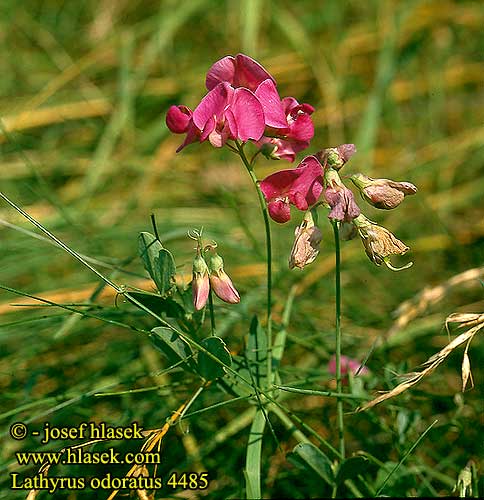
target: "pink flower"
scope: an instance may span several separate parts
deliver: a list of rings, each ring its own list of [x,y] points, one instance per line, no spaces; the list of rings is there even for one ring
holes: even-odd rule
[[[314,133],[314,129],[310,115],[314,111],[313,107],[307,104],[299,104],[297,100],[292,97],[287,97],[281,100],[277,91],[275,79],[258,63],[244,54],[239,54],[235,57],[228,56],[216,62],[207,73],[206,83],[207,89],[211,90],[221,82],[228,83],[235,88],[244,87],[254,92],[263,108],[265,122],[267,129],[264,137],[259,145],[268,142],[272,144],[277,148],[271,155],[275,158],[283,158],[293,162],[296,153],[308,147]]]
[[[266,129],[264,137],[257,143],[260,147],[266,144],[275,146],[269,152],[269,157],[275,159],[284,159],[291,162],[295,161],[295,154],[307,148],[314,135],[314,126],[310,116],[315,109],[310,105],[305,103],[299,104],[297,100],[292,97],[285,97],[282,101],[286,123],[285,127],[274,127]]]
[[[193,270],[192,291],[193,305],[196,310],[201,310],[207,303],[210,287],[209,278],[209,270],[199,248],[193,263]]]
[[[240,297],[230,278],[224,270],[223,264],[223,260],[215,251],[210,259],[210,284],[215,294],[223,301],[234,304],[240,302]]]
[[[277,222],[283,223],[290,220],[290,204],[292,204],[301,211],[305,211],[316,203],[323,190],[323,170],[321,165],[317,159],[313,156],[309,156],[304,158],[297,168],[293,169],[282,170],[270,175],[260,182],[260,186],[268,204],[269,215]]]
[[[349,371],[354,375],[366,375],[369,373],[369,369],[365,366],[360,364],[360,362],[354,359],[348,357],[342,354],[340,361],[341,373],[343,375],[347,375]],[[336,375],[336,359],[334,354],[328,363],[328,372],[333,375]]]
[[[201,131],[200,136],[201,142],[207,139],[216,147],[222,147],[228,139],[238,139],[245,142],[249,139],[259,140],[262,135],[265,127],[263,108],[256,96],[249,90],[242,88],[235,89],[225,82],[217,85],[204,97],[193,113],[193,124]]]

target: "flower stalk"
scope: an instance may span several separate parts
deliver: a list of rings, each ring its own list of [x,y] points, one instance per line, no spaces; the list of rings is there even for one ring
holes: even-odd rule
[[[338,221],[332,221],[335,244],[335,336],[336,342],[335,350],[336,372],[336,393],[342,393],[341,346],[341,287],[340,264],[340,243]],[[337,398],[337,421],[339,448],[341,456],[344,460],[345,454],[344,427],[343,398]]]
[[[263,218],[264,222],[266,239],[267,276],[267,307],[266,311],[267,325],[267,382],[269,389],[272,385],[272,255],[271,232],[268,210],[264,196],[262,192],[257,178],[252,165],[248,160],[246,156],[242,145],[236,141],[235,143],[239,155],[256,189]]]

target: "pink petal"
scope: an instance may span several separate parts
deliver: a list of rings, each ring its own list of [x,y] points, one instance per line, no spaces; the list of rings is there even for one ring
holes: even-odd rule
[[[262,135],[265,128],[263,108],[256,96],[248,90],[243,88],[239,88],[234,90],[234,97],[230,107],[231,114],[227,113],[227,117],[231,130],[236,127],[236,137],[245,143],[249,139],[258,140]]]
[[[267,79],[260,84],[255,92],[256,95],[263,107],[265,119],[265,123],[268,127],[287,129],[288,125],[283,106],[275,85],[271,79]]]
[[[289,203],[279,199],[268,203],[268,210],[269,214],[273,220],[280,223],[284,223],[290,220],[290,207]]]
[[[260,182],[260,187],[267,200],[270,200],[279,196],[285,196],[290,189],[292,184],[298,176],[295,169],[286,169],[274,173],[268,176]]]
[[[238,292],[235,288],[231,280],[227,274],[223,271],[220,271],[218,277],[215,273],[210,275],[210,283],[215,294],[222,300],[228,303],[236,304],[240,302],[240,297]]]
[[[275,83],[274,78],[256,61],[248,56],[239,53],[236,57],[236,67],[233,84],[236,87],[246,87],[254,92],[260,83],[267,79],[271,80]]]
[[[166,123],[171,132],[179,134],[187,132],[188,126],[192,116],[192,111],[186,106],[181,105],[179,106],[171,106],[168,111],[166,117]]]
[[[305,157],[295,170],[302,172],[294,183],[291,190],[293,193],[298,191],[305,194],[306,201],[309,207],[316,203],[321,194],[323,189],[322,184],[322,180],[323,168],[315,156]]]
[[[213,116],[210,116],[201,132],[200,138],[200,142],[202,142],[206,140],[215,129],[217,124],[215,116],[211,115]]]
[[[310,116],[306,114],[302,114],[297,116],[294,122],[290,126],[290,131],[288,137],[295,140],[295,141],[308,142],[313,138],[314,134],[314,126],[312,120]]]
[[[194,111],[193,114],[193,121],[198,128],[202,130],[204,129],[207,122],[214,116],[218,118],[222,115],[226,106],[231,99],[234,91],[228,83],[220,83],[215,88],[208,92]]]
[[[234,78],[235,74],[236,66],[235,58],[231,56],[227,56],[214,63],[207,73],[206,78],[206,89],[211,90],[217,86],[221,82],[227,82],[231,84],[234,82]]]

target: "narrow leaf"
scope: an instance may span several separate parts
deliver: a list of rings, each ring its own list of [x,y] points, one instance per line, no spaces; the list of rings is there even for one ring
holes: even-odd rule
[[[246,481],[246,499],[261,499],[261,456],[263,435],[266,423],[266,418],[263,411],[259,408],[254,417],[251,428],[247,448],[246,463],[246,467],[244,472]]]

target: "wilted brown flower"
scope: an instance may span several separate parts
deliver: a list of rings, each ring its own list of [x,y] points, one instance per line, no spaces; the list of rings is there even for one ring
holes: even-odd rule
[[[367,202],[379,209],[392,209],[397,207],[403,200],[406,195],[416,194],[418,188],[410,182],[398,182],[387,179],[373,179],[363,174],[359,173],[351,176],[350,179],[359,189],[362,196]]]
[[[319,253],[319,245],[322,239],[322,234],[318,227],[314,225],[314,221],[311,212],[308,210],[302,222],[295,230],[295,238],[289,260],[289,268],[292,269],[295,267],[302,269],[307,265],[313,262]]]
[[[398,239],[389,231],[385,228],[374,223],[369,220],[362,214],[353,220],[354,223],[362,240],[366,253],[371,261],[378,265],[384,264],[394,271],[406,269],[414,263],[411,262],[400,268],[396,268],[391,265],[390,258],[391,255],[403,255],[410,249],[403,242]]]
[[[346,187],[342,182],[337,171],[331,168],[325,170],[324,179],[325,188],[323,192],[326,201],[331,209],[328,218],[338,221],[350,222],[360,214],[360,210],[354,199],[354,196],[351,190]]]

